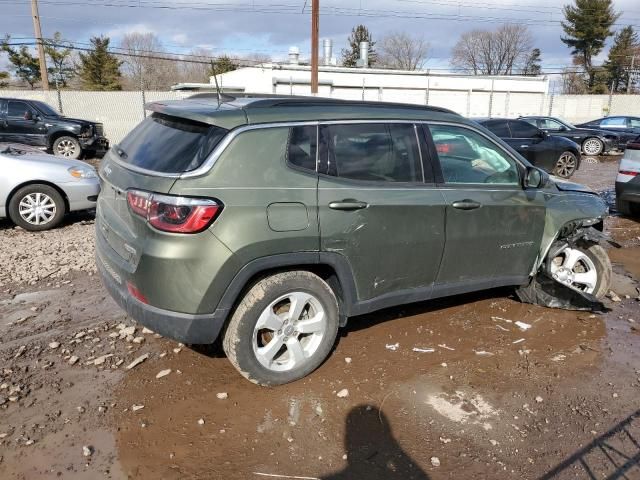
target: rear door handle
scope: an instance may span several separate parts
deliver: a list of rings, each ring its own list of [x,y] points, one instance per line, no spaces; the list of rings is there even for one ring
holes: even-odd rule
[[[483,205],[482,204],[468,199],[463,199],[465,200],[457,201],[453,202],[452,205],[454,208],[464,210],[471,210],[479,208]]]
[[[351,211],[362,209],[368,207],[368,203],[355,200],[347,199],[340,201],[334,201],[329,203],[329,208],[336,210]]]

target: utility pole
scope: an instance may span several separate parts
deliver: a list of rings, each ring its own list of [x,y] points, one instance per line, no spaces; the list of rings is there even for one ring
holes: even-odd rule
[[[48,73],[47,71],[45,54],[42,36],[37,0],[31,0],[31,5],[34,27],[35,35],[38,46],[39,61],[41,76],[42,86],[44,90],[49,90]]]
[[[629,73],[628,76],[627,88],[626,93],[629,94],[631,93],[631,86],[633,82],[634,73],[635,60],[636,56],[634,53],[632,56]]]
[[[318,94],[318,74],[319,52],[319,0],[312,0],[312,13],[311,52],[311,94]]]

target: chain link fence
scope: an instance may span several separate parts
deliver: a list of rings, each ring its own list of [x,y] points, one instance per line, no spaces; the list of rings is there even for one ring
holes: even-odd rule
[[[640,116],[640,95],[555,95],[515,92],[487,92],[436,90],[411,90],[395,88],[364,88],[360,89],[334,89],[329,96],[333,98],[397,102],[445,107],[470,118],[501,117],[516,117],[528,115],[542,115],[557,116],[574,123],[580,123],[607,115],[625,115]],[[184,99],[194,92],[166,91],[128,91],[106,92],[63,90],[59,91],[23,90],[0,90],[0,97],[11,98],[34,99],[44,101],[66,116],[101,122],[104,126],[105,134],[112,143],[117,143],[145,117],[144,104],[152,101]],[[295,88],[275,92],[283,94],[308,94],[308,92],[297,92]]]

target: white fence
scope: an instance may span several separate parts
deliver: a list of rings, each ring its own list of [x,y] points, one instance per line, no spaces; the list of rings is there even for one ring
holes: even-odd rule
[[[547,95],[534,93],[453,91],[431,89],[421,92],[387,88],[371,89],[337,89],[332,92],[332,97],[359,100],[390,101],[446,107],[468,117],[516,117],[526,115],[548,115],[561,117],[571,122],[578,123],[608,115],[631,115],[640,116],[640,95]],[[93,92],[89,91],[50,91],[0,90],[0,97],[34,99],[44,101],[67,116],[96,121],[104,124],[106,136],[113,142],[118,142],[138,123],[144,118],[144,103],[161,100],[187,98],[191,92],[159,91]],[[286,94],[291,93],[287,91],[276,92]]]

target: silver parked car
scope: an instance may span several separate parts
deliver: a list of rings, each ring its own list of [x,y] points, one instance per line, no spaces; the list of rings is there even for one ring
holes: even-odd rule
[[[95,208],[100,188],[99,180],[93,167],[82,161],[61,158],[35,151],[29,147],[0,143],[0,168],[2,172],[0,176],[0,218],[8,217],[16,224],[27,230],[38,231],[52,228],[61,222],[65,214],[69,212]]]

